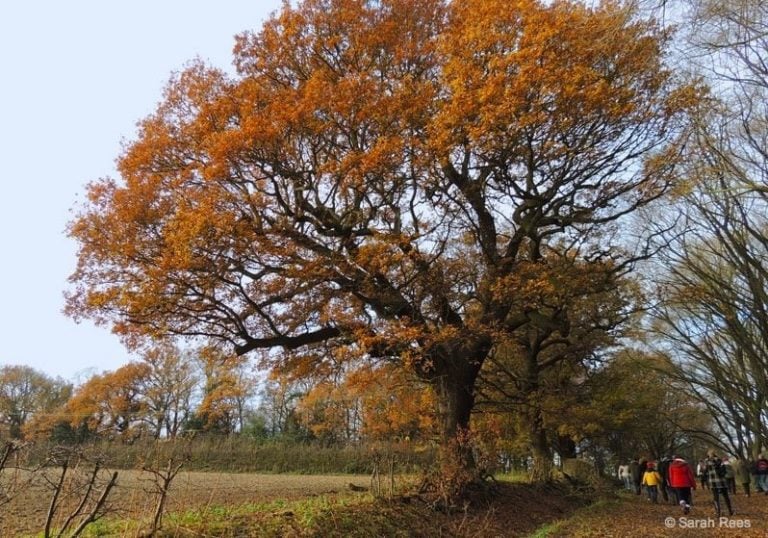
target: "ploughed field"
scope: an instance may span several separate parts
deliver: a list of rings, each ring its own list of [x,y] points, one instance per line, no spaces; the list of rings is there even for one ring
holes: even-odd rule
[[[179,472],[171,484],[165,512],[180,512],[190,509],[267,502],[279,499],[289,500],[350,490],[350,484],[361,487],[370,485],[370,477],[358,475],[303,475],[243,474],[208,472]],[[0,482],[0,537],[14,537],[41,533],[44,527],[52,495],[51,482],[58,480],[59,472],[55,469],[49,469],[44,472],[30,473],[24,471],[6,474]],[[136,470],[119,470],[117,482],[107,501],[109,513],[106,517],[117,517],[129,519],[146,519],[151,517],[157,499],[153,477],[150,473]],[[79,500],[73,496],[62,499],[62,507],[54,522],[54,527],[69,515]],[[76,488],[70,488],[65,485],[63,492]]]

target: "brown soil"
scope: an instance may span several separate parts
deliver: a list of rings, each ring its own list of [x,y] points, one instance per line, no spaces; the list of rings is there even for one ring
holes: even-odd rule
[[[282,475],[182,472],[174,480],[168,498],[167,512],[173,512],[215,506],[228,506],[269,501],[277,499],[295,499],[347,490],[350,483],[363,487],[370,483],[369,476],[350,476]],[[41,532],[44,527],[52,490],[41,473],[37,473],[27,485],[23,477],[18,480],[23,485],[10,492],[11,498],[5,503],[0,496],[0,537],[14,537]],[[149,473],[122,469],[119,473],[118,481],[109,498],[110,516],[133,519],[150,514],[155,501],[152,479]],[[64,499],[62,515],[66,516],[76,502],[74,494],[70,499]],[[55,470],[49,470],[48,480],[56,478]],[[9,491],[8,484],[0,485],[0,490]]]

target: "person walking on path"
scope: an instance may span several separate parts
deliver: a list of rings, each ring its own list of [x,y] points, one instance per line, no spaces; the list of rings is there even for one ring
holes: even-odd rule
[[[728,457],[724,456],[722,459],[722,464],[725,469],[725,479],[728,491],[730,493],[734,495],[736,494],[736,482],[734,469],[732,463]]]
[[[632,481],[633,486],[636,494],[640,494],[639,485],[641,483],[643,470],[641,470],[640,465],[637,459],[633,459],[629,464]]]
[[[623,464],[618,467],[618,475],[624,485],[625,490],[630,491],[632,490],[632,481],[630,468],[630,464]]]
[[[708,486],[707,482],[706,459],[700,459],[697,465],[696,470],[696,475],[700,481],[702,489],[706,489]]]
[[[657,471],[653,462],[649,462],[647,465],[647,469],[643,476],[642,483],[645,487],[647,492],[648,498],[653,504],[658,504],[658,489],[662,484],[662,478],[658,471]]]
[[[662,484],[660,488],[664,502],[669,502],[673,505],[677,505],[677,500],[674,491],[669,484],[668,479],[668,472],[671,461],[671,457],[664,456],[658,466],[658,471],[662,478]]]
[[[635,484],[636,492],[639,496],[642,492],[642,482],[643,476],[647,468],[647,463],[648,463],[646,459],[641,457],[638,461],[638,473],[635,479]]]
[[[764,454],[760,454],[755,463],[756,488],[761,491],[766,495],[768,495],[768,459],[765,458]]]
[[[750,488],[751,476],[749,463],[741,459],[734,459],[732,465],[736,482],[742,485],[745,494],[749,497],[750,495]]]
[[[720,457],[717,456],[714,450],[708,451],[708,457],[705,463],[705,469],[707,476],[707,482],[712,493],[717,519],[721,514],[721,510],[720,497],[723,497],[730,516],[734,515],[728,490],[728,485],[726,479],[726,470]]]
[[[682,458],[675,456],[670,464],[668,474],[668,480],[671,487],[675,490],[677,498],[684,514],[689,514],[692,502],[692,490],[696,490],[696,479],[691,468],[687,462]]]

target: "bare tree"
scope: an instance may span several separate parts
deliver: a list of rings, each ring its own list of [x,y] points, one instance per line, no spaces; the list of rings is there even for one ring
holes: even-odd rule
[[[87,526],[104,516],[109,510],[106,501],[117,481],[118,472],[107,473],[102,469],[100,457],[88,457],[80,448],[54,447],[47,462],[49,466],[55,466],[57,473],[51,478],[43,474],[52,491],[43,533],[46,538],[53,536],[58,538],[66,536],[73,537],[80,536]],[[54,526],[57,520],[57,514],[67,506],[74,506],[63,519],[58,527]]]
[[[663,350],[673,357],[679,366],[678,377],[687,384],[689,391],[709,408],[731,450],[743,456],[756,456],[768,439],[766,424],[768,401],[768,282],[768,265],[764,257],[768,243],[766,223],[760,225],[741,208],[734,198],[707,197],[697,203],[689,197],[696,205],[689,208],[696,221],[696,228],[677,240],[676,247],[665,254],[669,264],[668,275],[663,282],[663,301],[655,311],[657,321],[655,328],[662,338]]]
[[[0,507],[12,501],[16,493],[23,490],[28,486],[32,479],[32,475],[21,468],[19,463],[24,457],[28,451],[25,444],[16,440],[10,440],[5,442],[0,452]],[[4,512],[0,509],[0,521]]]
[[[151,537],[160,530],[165,509],[172,482],[186,462],[190,461],[191,457],[190,450],[192,437],[183,440],[175,438],[168,447],[172,450],[169,455],[164,451],[159,451],[154,455],[150,455],[141,465],[141,470],[149,474],[150,489],[146,492],[154,497],[153,515],[150,529],[146,532]]]
[[[170,488],[172,482],[184,464],[184,461],[178,461],[171,457],[164,468],[144,467],[145,471],[150,472],[153,476],[155,489],[156,501],[153,513],[153,517],[151,529],[151,536],[161,528],[163,516],[167,498]]]
[[[698,121],[696,143],[691,149],[688,171],[690,187],[681,205],[684,214],[665,260],[669,269],[662,287],[663,304],[656,310],[659,334],[664,335],[663,347],[680,364],[679,377],[687,383],[690,392],[709,408],[731,452],[753,457],[768,444],[766,407],[768,400],[768,230],[768,62],[768,6],[756,0],[728,2],[692,0],[692,14],[689,52],[702,74],[711,80],[719,98]]]

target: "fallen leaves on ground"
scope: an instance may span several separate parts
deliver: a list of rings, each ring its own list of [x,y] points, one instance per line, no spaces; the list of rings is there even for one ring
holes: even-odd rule
[[[651,504],[644,495],[621,494],[614,500],[601,502],[580,511],[555,527],[547,536],[559,538],[630,538],[718,537],[743,538],[768,536],[768,495],[754,493],[749,497],[741,493],[731,496],[735,515],[728,517],[726,508],[723,517],[717,519],[711,493],[707,490],[694,492],[693,506],[689,514],[684,515],[679,507],[659,500],[659,504]]]

